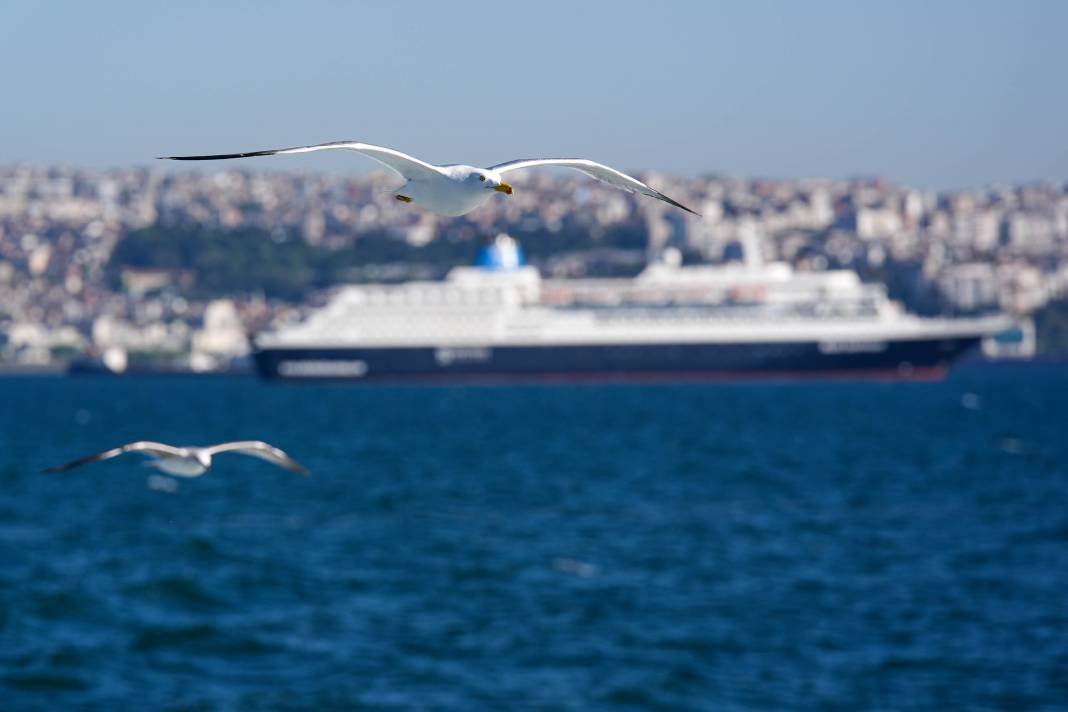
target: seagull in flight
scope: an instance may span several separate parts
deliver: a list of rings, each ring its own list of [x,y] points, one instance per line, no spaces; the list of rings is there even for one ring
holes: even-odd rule
[[[281,450],[261,441],[238,441],[221,443],[204,447],[185,446],[177,447],[153,441],[136,441],[107,450],[91,454],[61,465],[47,468],[44,473],[62,472],[89,463],[113,458],[128,452],[136,452],[148,455],[151,459],[143,463],[167,474],[180,477],[198,477],[211,468],[213,455],[225,452],[234,452],[260,458],[271,463],[302,475],[308,475],[308,471]]]
[[[636,179],[617,170],[588,159],[570,158],[519,159],[484,168],[458,164],[434,165],[395,150],[354,141],[339,141],[307,146],[225,154],[158,157],[159,159],[189,161],[219,160],[342,149],[364,154],[396,172],[408,182],[394,192],[396,200],[417,205],[437,214],[453,217],[463,215],[487,202],[495,193],[512,194],[514,189],[504,179],[504,174],[516,170],[541,166],[556,166],[576,169],[602,182],[631,193],[639,193],[662,201],[693,214],[697,213]]]

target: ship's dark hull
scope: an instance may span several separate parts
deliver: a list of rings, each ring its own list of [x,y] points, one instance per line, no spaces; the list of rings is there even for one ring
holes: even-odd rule
[[[951,337],[887,341],[882,343],[791,342],[787,343],[558,345],[545,346],[330,348],[262,348],[254,355],[258,369],[265,378],[312,380],[347,380],[363,382],[494,382],[501,383],[539,381],[669,381],[793,377],[845,377],[937,378],[955,359],[978,344],[980,336],[955,336]]]

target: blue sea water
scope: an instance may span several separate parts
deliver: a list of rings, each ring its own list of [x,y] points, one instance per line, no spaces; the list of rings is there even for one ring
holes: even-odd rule
[[[1065,709],[1068,693],[1068,370],[1036,367],[961,370],[942,383],[818,383],[633,387],[402,388],[267,384],[251,379],[0,379],[0,705],[3,709],[368,710],[940,710]],[[240,455],[220,456],[212,472],[168,490],[133,455],[53,476],[40,468],[138,437],[193,444],[256,437],[280,445],[313,471],[307,479]]]

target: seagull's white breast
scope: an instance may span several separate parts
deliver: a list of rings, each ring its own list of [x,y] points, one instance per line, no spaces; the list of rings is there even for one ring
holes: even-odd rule
[[[148,463],[157,469],[168,474],[181,477],[195,477],[203,474],[207,470],[193,457],[163,457]]]
[[[443,174],[438,178],[411,180],[396,192],[410,197],[415,203],[428,210],[446,216],[454,217],[463,215],[480,206],[493,197],[494,191],[485,187],[481,182],[468,180],[465,177]]]

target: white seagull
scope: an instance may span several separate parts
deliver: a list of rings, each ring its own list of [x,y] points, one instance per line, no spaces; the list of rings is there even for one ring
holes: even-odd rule
[[[485,203],[496,192],[512,195],[513,189],[502,177],[505,173],[519,169],[543,166],[574,168],[602,182],[631,193],[639,193],[668,203],[693,214],[697,213],[636,179],[612,168],[588,159],[572,158],[519,159],[484,168],[459,164],[433,165],[395,150],[354,141],[339,141],[308,146],[226,154],[183,156],[163,156],[159,159],[191,161],[231,159],[341,149],[362,153],[393,170],[408,181],[393,193],[397,200],[418,205],[432,212],[453,217],[465,214]]]
[[[234,441],[203,447],[186,446],[178,447],[151,441],[136,441],[107,450],[85,456],[64,464],[48,468],[43,472],[52,473],[65,471],[84,464],[112,458],[128,452],[138,452],[147,455],[152,459],[143,463],[167,474],[182,477],[198,477],[211,468],[213,455],[224,452],[234,452],[260,458],[271,463],[302,475],[307,475],[308,471],[281,450],[261,441]]]

